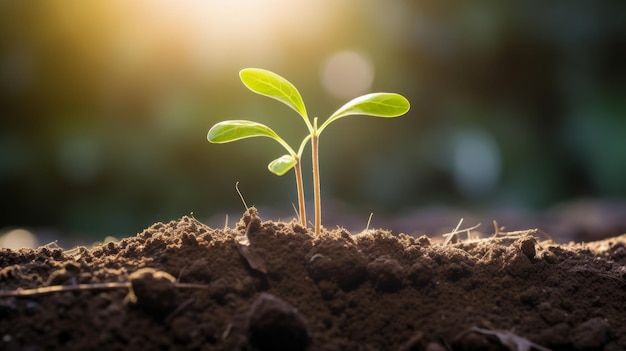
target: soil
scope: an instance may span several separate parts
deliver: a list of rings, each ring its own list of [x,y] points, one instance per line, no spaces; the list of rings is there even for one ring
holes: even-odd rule
[[[156,223],[138,235],[89,248],[81,247],[69,250],[51,247],[0,251],[0,350],[420,350],[626,350],[626,235],[589,243],[556,244],[537,230],[505,233],[498,230],[483,239],[468,239],[464,233],[444,245],[425,237],[413,237],[377,229],[354,235],[343,229],[325,230],[317,237],[296,222],[261,221],[255,209],[250,209],[234,228],[212,229],[189,217],[167,223]]]

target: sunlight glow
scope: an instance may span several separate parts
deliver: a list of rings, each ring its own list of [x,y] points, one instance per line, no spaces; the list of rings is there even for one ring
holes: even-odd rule
[[[324,27],[330,22],[327,11],[332,6],[325,6],[325,1],[307,2],[299,2],[279,0],[235,0],[231,1],[205,0],[190,0],[182,2],[159,0],[141,2],[133,7],[134,13],[129,15],[140,22],[135,25],[140,27],[145,35],[158,31],[164,32],[157,37],[187,42],[184,46],[192,57],[194,64],[205,66],[209,65],[214,67],[235,62],[245,61],[252,52],[256,60],[272,62],[280,60],[285,48],[284,41],[295,40],[306,42],[326,33]]]
[[[76,2],[69,6],[64,3],[49,2],[45,11],[41,11],[38,19],[62,50],[66,50],[71,61],[91,74],[101,72],[105,79],[116,81],[133,80],[170,79],[176,82],[187,77],[207,80],[205,75],[226,74],[227,70],[250,66],[269,66],[283,64],[296,64],[319,53],[319,47],[333,41],[339,26],[350,25],[344,21],[339,21],[348,4],[326,0],[306,2],[279,0],[188,0],[181,2],[162,0],[142,0],[129,2],[121,0],[102,1],[94,0],[87,2]]]

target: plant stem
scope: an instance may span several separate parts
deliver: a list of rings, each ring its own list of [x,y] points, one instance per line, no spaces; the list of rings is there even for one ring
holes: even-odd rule
[[[304,194],[302,173],[300,161],[298,158],[296,165],[295,163],[294,169],[296,176],[297,189],[298,195],[299,209],[299,213],[301,224],[305,229],[307,226]]]
[[[319,139],[319,135],[317,129],[317,118],[314,118],[314,128],[311,139],[312,153],[313,182],[314,188],[315,221],[315,235],[319,237],[321,225],[321,199],[320,190],[319,167],[319,153],[318,149]]]

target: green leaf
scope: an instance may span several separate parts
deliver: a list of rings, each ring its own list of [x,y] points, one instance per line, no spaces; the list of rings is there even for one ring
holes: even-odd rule
[[[256,122],[244,120],[230,120],[217,123],[210,129],[207,135],[208,141],[212,143],[226,143],[246,138],[263,136],[264,137],[268,137],[278,141],[282,140],[272,129],[262,124]]]
[[[308,124],[308,117],[304,103],[300,94],[293,84],[281,76],[277,74],[267,70],[255,68],[247,68],[240,71],[240,77],[245,86],[254,92],[277,100],[292,108],[302,116]]]
[[[320,133],[327,125],[340,118],[351,115],[362,115],[387,118],[398,117],[406,113],[410,108],[410,103],[404,96],[394,93],[371,93],[355,98],[340,108],[324,122],[317,132]]]
[[[295,166],[297,162],[293,156],[289,155],[284,155],[279,158],[272,161],[268,166],[269,171],[279,176],[283,175]]]

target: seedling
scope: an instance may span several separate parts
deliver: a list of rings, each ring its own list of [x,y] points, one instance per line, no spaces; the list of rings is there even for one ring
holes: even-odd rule
[[[300,161],[305,147],[310,140],[311,145],[314,193],[315,217],[315,234],[319,236],[321,224],[321,208],[319,166],[319,136],[331,123],[343,117],[351,115],[362,115],[387,118],[398,117],[406,113],[410,107],[409,101],[401,95],[394,93],[373,93],[364,95],[351,100],[336,111],[323,123],[318,127],[318,117],[313,118],[313,123],[309,118],[303,101],[299,92],[292,83],[277,74],[270,71],[256,68],[247,68],[240,71],[240,77],[244,85],[253,92],[278,100],[296,111],[302,118],[308,130],[308,134],[302,141],[297,152],[283,139],[269,127],[260,123],[247,120],[230,120],[217,123],[209,131],[207,137],[208,141],[214,143],[225,143],[252,137],[268,137],[276,141],[286,149],[289,154],[283,155],[269,163],[268,167],[269,171],[279,176],[283,175],[293,168],[295,172],[298,196],[300,221],[306,228],[306,216],[301,166]]]

